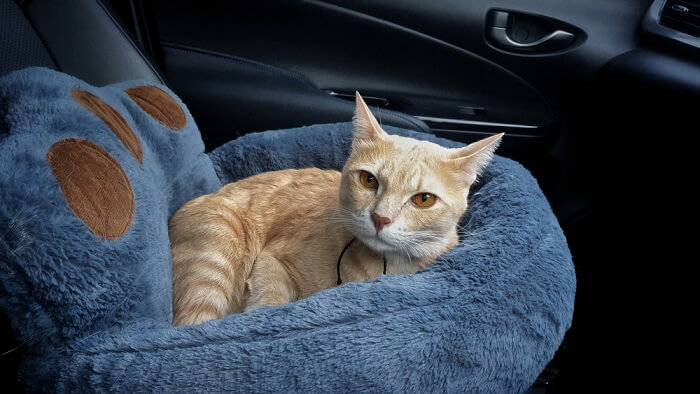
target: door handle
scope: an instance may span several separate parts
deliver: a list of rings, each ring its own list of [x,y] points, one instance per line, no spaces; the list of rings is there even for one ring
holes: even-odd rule
[[[549,34],[533,42],[523,43],[518,42],[512,39],[505,28],[497,27],[490,27],[490,38],[504,48],[531,51],[540,51],[563,46],[571,42],[575,39],[575,35],[569,32],[562,30],[556,30]]]
[[[487,26],[487,39],[495,46],[505,50],[526,53],[541,53],[560,48],[572,43],[576,40],[576,35],[568,30],[564,23],[546,17],[509,11],[491,10],[488,15]]]

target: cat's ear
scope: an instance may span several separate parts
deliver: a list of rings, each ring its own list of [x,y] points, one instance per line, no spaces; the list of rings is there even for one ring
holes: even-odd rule
[[[387,137],[387,135],[381,127],[359,93],[360,92],[356,92],[356,108],[353,120],[355,132],[354,136],[355,140],[360,140],[371,141],[379,139],[383,139]]]
[[[500,143],[504,133],[500,133],[475,142],[463,148],[456,149],[450,154],[450,158],[462,171],[465,177],[465,181],[469,184],[474,182],[491,160],[495,151]]]

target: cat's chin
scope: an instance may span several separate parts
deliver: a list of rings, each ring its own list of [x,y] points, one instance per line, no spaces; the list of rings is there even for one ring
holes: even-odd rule
[[[393,253],[397,252],[397,248],[393,247],[392,245],[381,239],[376,236],[368,237],[361,236],[357,236],[357,238],[370,248],[376,252],[381,253]]]
[[[369,236],[363,235],[356,235],[357,239],[362,242],[368,247],[374,251],[381,254],[390,255],[397,257],[402,257],[409,260],[414,259],[421,259],[430,257],[434,258],[440,254],[440,250],[444,250],[449,242],[449,237],[445,237],[444,241],[422,242],[423,247],[419,249],[402,248],[391,243],[389,240],[383,239],[382,234]]]

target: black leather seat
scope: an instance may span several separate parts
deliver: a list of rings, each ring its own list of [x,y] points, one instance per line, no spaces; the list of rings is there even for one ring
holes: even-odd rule
[[[104,2],[95,0],[36,0],[22,1],[18,4],[12,0],[0,0],[0,52],[2,56],[0,63],[0,75],[29,66],[42,66],[56,69],[78,77],[93,85],[105,85],[110,83],[132,79],[140,79],[162,83],[164,79],[157,69],[134,41],[130,37]]]

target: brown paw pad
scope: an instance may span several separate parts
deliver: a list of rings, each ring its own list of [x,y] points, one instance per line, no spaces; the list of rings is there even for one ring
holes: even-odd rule
[[[75,89],[71,94],[74,100],[82,106],[94,114],[103,121],[122,142],[131,153],[138,161],[141,165],[143,162],[143,151],[140,141],[123,117],[114,109],[96,96],[86,91]]]
[[[117,161],[100,147],[86,140],[70,138],[58,141],[51,146],[46,157],[71,210],[94,234],[103,239],[113,240],[125,234],[129,229],[133,220],[135,207],[134,194],[128,178]]]
[[[181,130],[186,124],[186,118],[183,110],[171,96],[161,89],[155,86],[136,86],[126,90],[126,92],[133,101],[147,113],[164,125],[172,130]]]

